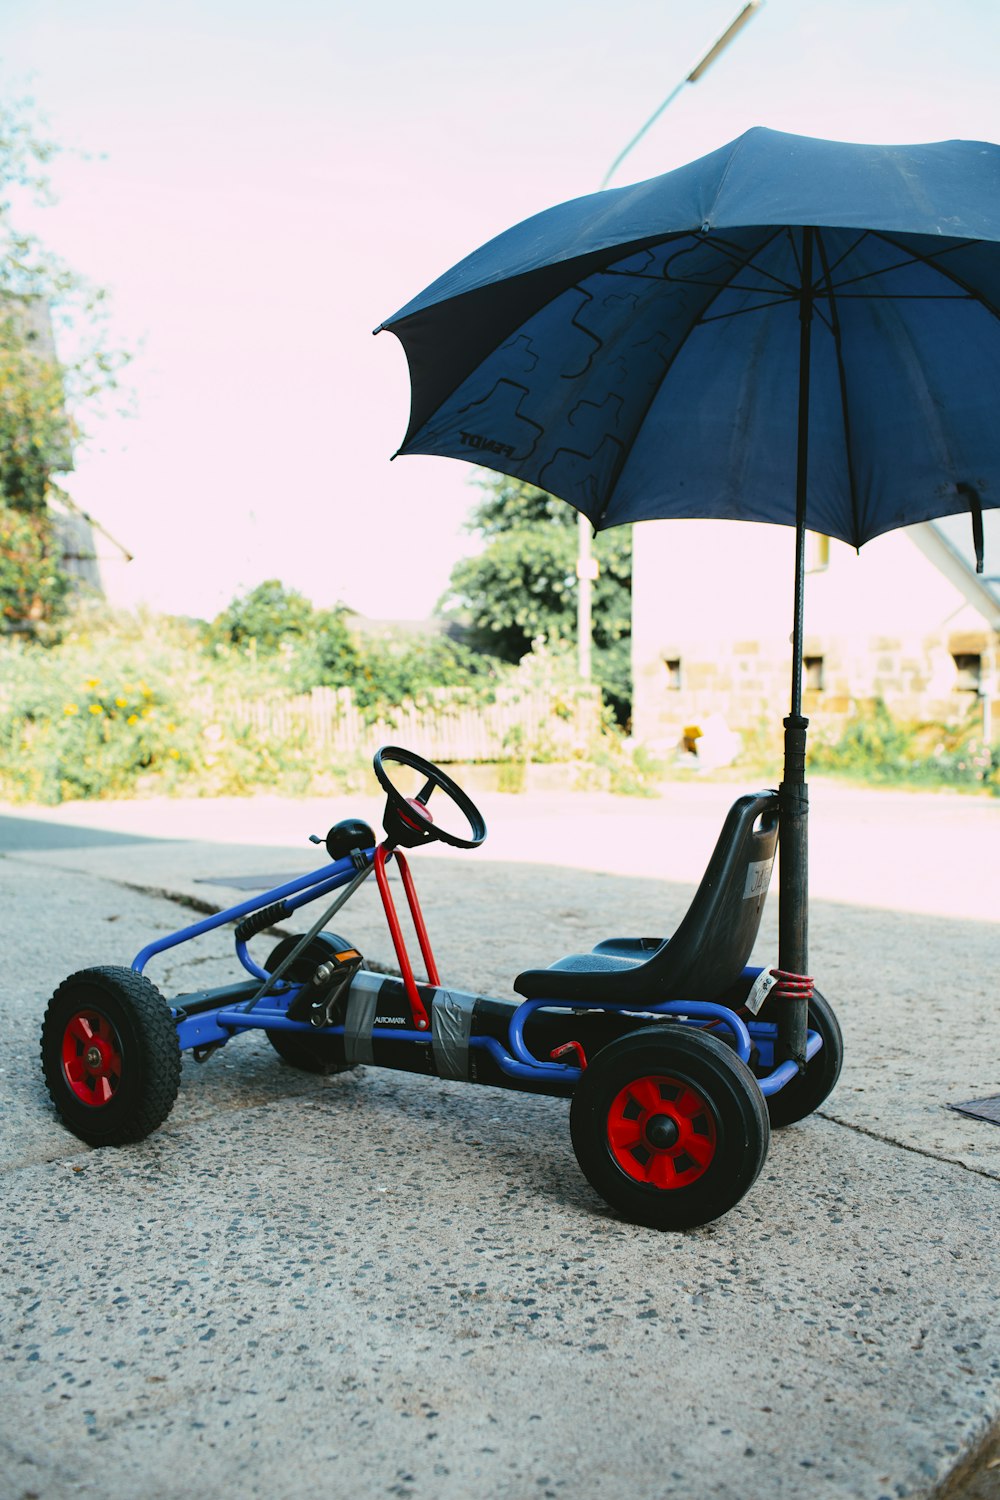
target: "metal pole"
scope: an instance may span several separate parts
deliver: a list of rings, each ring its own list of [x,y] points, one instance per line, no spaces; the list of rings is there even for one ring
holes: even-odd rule
[[[805,777],[807,719],[801,716],[806,515],[807,507],[810,372],[813,305],[812,269],[814,229],[803,228],[800,304],[800,350],[797,439],[795,563],[791,711],[784,721],[784,769],[779,791],[780,842],[779,937],[779,968],[790,973],[806,975],[808,962],[808,790]],[[781,1060],[792,1058],[802,1070],[805,1066],[808,1001],[803,997],[785,998],[779,1017],[779,1052]]]
[[[696,83],[762,5],[765,0],[749,0],[725,31],[695,66],[673,89],[615,159],[602,180],[601,189],[605,188],[625,158],[645,135],[687,83]]]
[[[654,112],[613,161],[600,184],[603,191],[624,160],[677,96],[687,83],[695,84],[711,66],[743,27],[764,4],[764,0],[747,0],[742,9],[722,34],[691,70],[670,92]],[[580,678],[588,682],[591,676],[591,581],[595,576],[590,550],[591,535],[586,519],[581,513],[579,517],[577,575],[579,580],[578,609],[578,665]]]
[[[988,650],[981,658],[981,674],[979,690],[982,698],[982,732],[984,746],[988,749],[992,746],[993,734],[992,711],[992,701],[995,689],[995,658],[993,650]]]
[[[597,570],[591,547],[591,524],[586,515],[578,511],[578,554],[576,568],[578,583],[577,631],[578,653],[578,670],[581,681],[590,682],[592,675],[592,586]]]

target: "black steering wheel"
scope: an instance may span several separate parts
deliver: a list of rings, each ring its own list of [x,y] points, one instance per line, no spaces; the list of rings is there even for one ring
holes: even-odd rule
[[[390,843],[408,848],[438,839],[457,848],[476,848],[485,840],[487,830],[482,814],[457,784],[438,767],[410,751],[394,746],[384,746],[376,752],[373,762],[375,774],[387,797],[383,826]],[[462,837],[437,826],[426,804],[437,787],[461,810],[469,826],[471,837]],[[386,768],[386,762],[411,768],[425,778],[425,783],[415,797],[407,797],[392,783]]]

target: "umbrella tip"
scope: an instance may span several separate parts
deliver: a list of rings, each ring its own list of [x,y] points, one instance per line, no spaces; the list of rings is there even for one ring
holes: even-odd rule
[[[982,503],[977,489],[966,481],[959,481],[956,486],[957,492],[966,499],[971,514],[973,533],[973,544],[976,561],[976,573],[980,575],[984,573],[984,541]]]

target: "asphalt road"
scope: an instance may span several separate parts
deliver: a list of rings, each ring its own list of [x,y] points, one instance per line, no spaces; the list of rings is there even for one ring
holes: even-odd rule
[[[947,1104],[1000,1094],[996,1018],[998,805],[957,798],[905,798],[819,789],[814,792],[812,966],[843,1022],[848,1056],[840,1086],[818,1116],[777,1134],[759,1182],[723,1221],[686,1235],[662,1235],[616,1221],[589,1189],[571,1154],[565,1103],[372,1070],[320,1080],[285,1067],[262,1038],[241,1037],[201,1067],[185,1058],[180,1098],[165,1126],[139,1147],[91,1152],[64,1131],[47,1104],[37,1065],[38,1026],[48,994],[67,973],[94,963],[127,963],[144,943],[193,919],[185,902],[226,904],[250,876],[301,871],[318,862],[303,837],[346,809],[282,803],[106,805],[0,817],[0,883],[6,920],[0,1157],[4,1186],[0,1493],[13,1498],[255,1496],[537,1497],[899,1497],[932,1495],[984,1440],[1000,1412],[1000,1322],[997,1315],[1000,1128],[951,1111]],[[679,919],[712,842],[727,789],[695,786],[646,804],[603,798],[485,798],[495,856],[418,853],[413,861],[441,970],[457,986],[506,993],[513,974],[617,931],[665,931]],[[149,971],[167,995],[239,977],[221,936],[172,951]],[[374,961],[392,960],[374,895],[366,886],[339,923]],[[761,931],[760,961],[774,957],[774,912]],[[992,1483],[985,1455],[974,1482]]]

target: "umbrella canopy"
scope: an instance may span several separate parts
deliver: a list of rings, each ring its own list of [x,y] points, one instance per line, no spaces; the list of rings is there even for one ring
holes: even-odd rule
[[[960,141],[914,146],[874,146],[814,140],[758,128],[696,162],[649,181],[567,202],[519,224],[467,257],[382,325],[398,335],[409,359],[412,415],[400,452],[446,455],[484,464],[536,484],[585,512],[596,528],[661,517],[714,517],[796,523],[800,439],[803,302],[811,313],[812,347],[808,367],[808,527],[856,546],[893,527],[1000,503],[1000,445],[995,439],[1000,400],[1000,146]]]
[[[469,459],[533,483],[576,506],[598,528],[652,518],[712,517],[794,524],[796,531],[791,713],[785,720],[785,767],[779,794],[782,851],[778,958],[783,970],[804,977],[807,965],[807,798],[801,690],[805,528],[858,545],[892,528],[967,511],[981,571],[984,508],[1000,505],[1000,146],[960,141],[906,147],[837,143],[754,129],[722,149],[657,179],[565,203],[514,227],[465,259],[383,324],[401,339],[410,367],[413,405],[401,451]],[[779,1051],[805,1066],[807,980],[780,1013]]]

